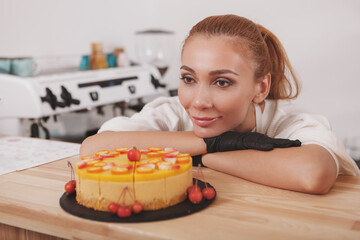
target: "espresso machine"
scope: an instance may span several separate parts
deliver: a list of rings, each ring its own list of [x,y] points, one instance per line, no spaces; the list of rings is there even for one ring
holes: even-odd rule
[[[158,69],[153,66],[144,64],[135,66],[82,71],[78,70],[69,72],[40,74],[32,77],[22,77],[6,74],[0,74],[0,134],[5,135],[53,138],[63,134],[72,135],[80,129],[87,131],[99,128],[102,123],[108,119],[114,117],[113,113],[106,115],[106,109],[110,108],[114,113],[114,109],[120,109],[118,114],[124,114],[124,110],[130,102],[147,97],[162,95],[167,93],[161,82],[161,75]],[[97,123],[92,126],[87,126],[97,118]],[[61,120],[67,122],[60,125]],[[86,124],[88,129],[84,129]],[[50,128],[55,125],[55,129]]]

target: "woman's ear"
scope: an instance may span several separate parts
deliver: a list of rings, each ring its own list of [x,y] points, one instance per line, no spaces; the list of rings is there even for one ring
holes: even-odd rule
[[[268,73],[258,80],[256,84],[256,91],[255,95],[253,99],[253,103],[259,104],[259,103],[263,102],[268,95],[270,90],[271,82],[271,75],[272,74]]]

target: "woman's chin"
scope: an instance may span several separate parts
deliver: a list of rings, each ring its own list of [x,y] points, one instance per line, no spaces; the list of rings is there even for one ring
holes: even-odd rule
[[[202,129],[194,128],[194,131],[195,135],[201,138],[207,138],[214,137],[219,135],[224,132],[216,131],[211,129],[207,129],[201,128]]]

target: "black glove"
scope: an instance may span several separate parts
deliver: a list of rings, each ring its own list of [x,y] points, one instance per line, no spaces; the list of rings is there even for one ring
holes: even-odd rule
[[[229,151],[238,150],[252,149],[266,151],[272,150],[274,148],[285,148],[299,146],[301,145],[301,141],[297,140],[281,139],[271,138],[263,134],[258,133],[254,132],[247,132],[243,133],[230,131],[222,134],[218,136],[204,139],[207,146],[207,151],[208,153]]]
[[[199,166],[200,163],[201,167],[205,167],[207,166],[203,165],[202,160],[202,155],[194,155],[196,156],[192,156],[192,166],[197,166],[195,167]]]

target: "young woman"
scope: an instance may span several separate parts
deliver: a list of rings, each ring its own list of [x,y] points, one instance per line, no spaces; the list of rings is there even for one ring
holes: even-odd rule
[[[184,43],[182,53],[181,80],[178,91],[180,96],[170,98],[162,97],[146,105],[141,112],[134,115],[130,118],[118,117],[110,120],[103,125],[97,134],[86,139],[81,146],[80,156],[93,154],[104,149],[110,150],[119,147],[131,147],[146,148],[150,146],[161,147],[174,147],[183,152],[187,152],[193,155],[202,155],[202,163],[207,167],[265,185],[302,192],[322,194],[330,190],[339,174],[359,175],[359,169],[331,130],[328,122],[324,117],[307,112],[293,104],[290,100],[298,96],[299,84],[281,43],[272,33],[263,27],[245,18],[233,15],[211,16],[196,24],[191,30]],[[290,77],[285,74],[290,72]]]

